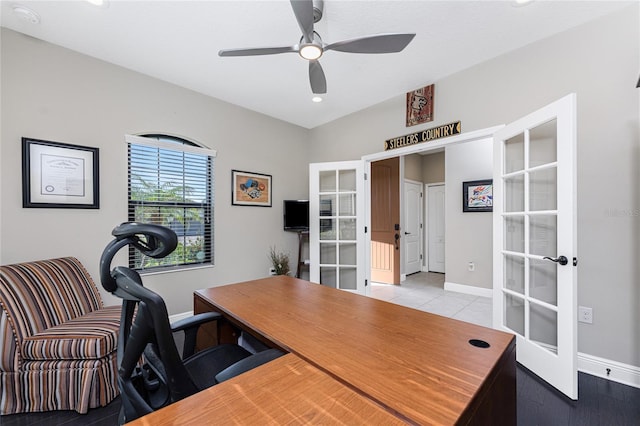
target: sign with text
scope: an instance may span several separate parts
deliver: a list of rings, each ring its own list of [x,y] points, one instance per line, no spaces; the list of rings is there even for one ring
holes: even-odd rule
[[[426,142],[437,139],[454,135],[461,133],[461,121],[450,123],[410,134],[390,139],[385,141],[384,151],[420,143]]]

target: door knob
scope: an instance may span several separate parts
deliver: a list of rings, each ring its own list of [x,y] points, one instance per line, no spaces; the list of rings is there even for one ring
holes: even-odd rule
[[[559,256],[558,258],[553,258],[546,256],[542,258],[543,259],[558,263],[561,265],[566,265],[568,264],[568,260],[567,257],[563,256]]]
[[[399,242],[400,236],[397,232],[394,236],[395,244],[395,249],[398,250],[399,250]]]
[[[408,232],[405,231],[404,233],[405,235],[409,235],[412,233]]]

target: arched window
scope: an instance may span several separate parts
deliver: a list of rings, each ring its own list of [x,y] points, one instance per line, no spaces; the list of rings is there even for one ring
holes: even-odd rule
[[[172,254],[162,259],[154,259],[141,255],[139,251],[131,249],[129,255],[129,266],[139,270],[144,270],[192,265],[213,264],[213,175],[215,151],[201,147],[185,139],[169,135],[155,134],[148,134],[140,136],[125,136],[128,143],[128,221],[159,224],[174,230],[178,237],[178,246]]]

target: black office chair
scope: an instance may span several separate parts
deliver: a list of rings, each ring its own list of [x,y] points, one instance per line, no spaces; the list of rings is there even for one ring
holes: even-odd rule
[[[204,313],[182,320],[170,326],[165,301],[157,294],[143,286],[140,275],[134,270],[120,266],[110,269],[113,257],[122,247],[130,245],[147,256],[163,259],[177,247],[177,235],[170,229],[155,224],[123,223],[111,231],[115,239],[106,246],[100,261],[100,278],[104,289],[123,299],[122,312],[117,352],[118,380],[122,403],[119,420],[121,425],[258,366],[281,356],[283,352],[276,349],[268,349],[253,354],[241,346],[234,344],[223,344],[194,353],[197,329],[202,323],[223,319],[219,313]],[[173,332],[184,331],[184,345],[182,358],[176,348]]]

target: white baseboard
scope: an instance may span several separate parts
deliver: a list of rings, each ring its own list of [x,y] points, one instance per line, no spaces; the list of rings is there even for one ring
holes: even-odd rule
[[[189,311],[185,312],[172,315],[169,316],[169,323],[171,324],[175,322],[189,317],[193,315],[193,311]]]
[[[400,277],[400,281],[402,282],[406,281],[407,277],[407,274],[401,274]]]
[[[578,370],[585,373],[623,384],[635,387],[640,389],[640,367],[626,364],[602,358],[592,355],[582,353],[578,353]]]
[[[444,290],[457,292],[467,294],[478,296],[487,297],[491,298],[493,295],[493,290],[491,289],[483,288],[467,285],[453,283],[449,282],[444,282]]]

